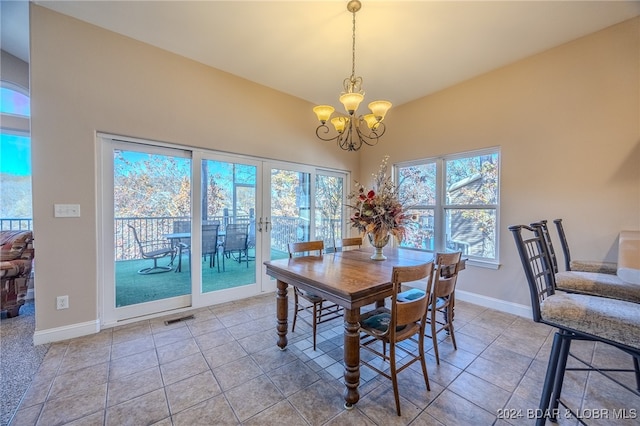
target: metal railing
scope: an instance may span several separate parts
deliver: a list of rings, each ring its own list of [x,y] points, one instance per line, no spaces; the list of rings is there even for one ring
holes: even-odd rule
[[[165,216],[163,217],[124,217],[116,218],[114,224],[115,260],[130,260],[140,258],[140,254],[132,232],[128,225],[132,225],[136,230],[141,241],[157,241],[166,240],[165,235],[176,232],[173,223],[190,221],[190,217],[181,217]],[[276,216],[272,218],[270,230],[271,248],[286,252],[288,243],[310,239],[308,235],[309,224],[307,218]],[[341,238],[341,222],[337,220],[322,220],[321,226],[317,227],[315,239],[320,239],[324,241],[327,248],[332,248],[335,241]],[[32,230],[32,219],[2,218],[0,222],[0,230]],[[208,218],[208,220],[216,220],[220,222],[222,231],[228,223],[240,222],[249,222],[256,219],[247,215],[234,217],[222,215]]]
[[[0,218],[0,230],[32,230],[32,218]]]

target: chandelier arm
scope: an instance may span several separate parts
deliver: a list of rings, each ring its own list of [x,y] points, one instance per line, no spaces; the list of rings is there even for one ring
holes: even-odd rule
[[[322,129],[322,133],[327,134],[330,132],[330,128],[325,124],[320,124],[316,129],[316,136],[320,139],[324,141],[331,141],[338,140],[341,136],[340,132],[337,136],[328,138],[321,136],[320,132],[321,132]]]
[[[353,122],[354,121],[350,120],[349,124],[337,140],[337,144],[341,149],[349,151],[353,151],[352,134]]]
[[[356,133],[358,137],[359,141],[359,148],[364,144],[369,146],[373,146],[377,144],[379,140],[379,137],[383,135],[377,133],[379,132],[371,130],[367,135],[362,131],[359,125],[356,128]],[[382,133],[384,133],[384,129],[383,127]]]

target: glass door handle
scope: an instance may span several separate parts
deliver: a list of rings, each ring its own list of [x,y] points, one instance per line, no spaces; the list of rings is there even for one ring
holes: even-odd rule
[[[268,229],[270,222],[268,217],[265,218],[265,221],[262,220],[262,217],[260,217],[258,223],[257,222],[259,232],[263,232],[263,224],[264,226],[264,232],[268,232]]]

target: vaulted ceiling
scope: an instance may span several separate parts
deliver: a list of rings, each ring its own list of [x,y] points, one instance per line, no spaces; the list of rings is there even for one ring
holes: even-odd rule
[[[368,100],[383,98],[399,105],[639,15],[640,1],[391,1],[363,0],[362,8],[356,15],[356,75],[362,76]],[[133,38],[314,103],[336,104],[344,79],[351,74],[352,16],[346,9],[346,1],[63,1],[45,0],[36,4]],[[2,0],[2,48],[28,61],[25,23],[17,26],[9,13],[25,19],[26,2],[11,2]]]

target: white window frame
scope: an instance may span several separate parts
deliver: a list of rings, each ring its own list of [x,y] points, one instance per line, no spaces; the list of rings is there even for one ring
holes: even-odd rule
[[[500,227],[501,152],[498,146],[484,149],[444,155],[437,157],[420,159],[397,163],[393,165],[393,174],[395,181],[399,182],[399,169],[407,167],[431,164],[436,164],[436,180],[435,184],[436,194],[434,205],[416,205],[417,209],[433,209],[434,215],[434,237],[435,243],[434,252],[441,252],[446,250],[445,219],[447,210],[456,209],[490,209],[495,211],[495,258],[490,258],[468,255],[466,264],[494,269],[498,269],[500,265],[500,252],[499,247],[501,225]],[[446,163],[449,161],[472,157],[484,156],[485,155],[498,155],[498,184],[497,199],[495,204],[476,204],[472,205],[460,204],[446,204]],[[424,249],[404,248],[429,252],[432,250]]]

